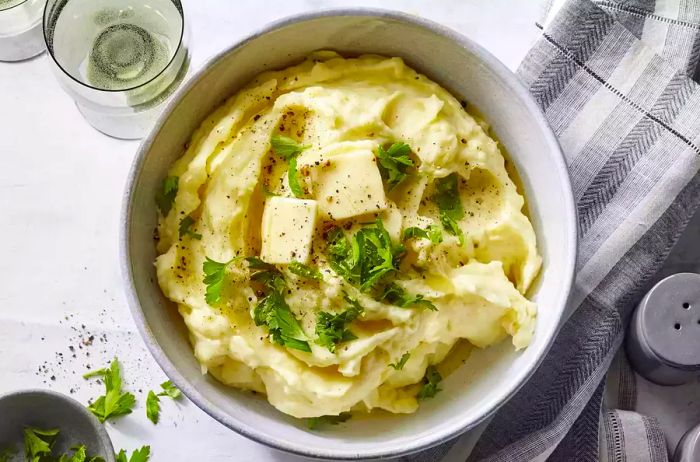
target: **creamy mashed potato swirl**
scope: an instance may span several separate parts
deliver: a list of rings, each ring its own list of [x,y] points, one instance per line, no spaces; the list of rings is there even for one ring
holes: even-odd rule
[[[189,330],[194,353],[204,373],[209,372],[226,385],[265,393],[270,403],[284,413],[303,418],[380,408],[395,413],[413,413],[420,403],[416,397],[428,366],[440,364],[457,342],[464,340],[482,349],[510,337],[516,350],[526,347],[533,336],[537,307],[524,296],[541,266],[532,225],[523,212],[524,200],[506,171],[504,158],[485,123],[466,112],[459,101],[438,85],[405,65],[401,59],[369,56],[349,60],[325,51],[294,67],[262,74],[222,105],[194,133],[184,155],[170,168],[170,205],[164,208],[158,227],[157,279],[165,295],[176,304]],[[402,307],[377,294],[387,282],[365,291],[334,270],[329,250],[329,230],[336,226],[348,240],[379,219],[395,246],[404,245],[399,263],[386,277],[406,293],[431,302]],[[287,283],[282,295],[303,333],[309,351],[289,347],[271,337],[269,324],[255,325],[255,310],[266,294],[252,278],[253,271],[244,256],[257,256],[274,265]],[[344,327],[353,334],[331,347],[317,341],[318,312],[337,315],[348,309],[348,299],[354,300],[363,311]],[[413,164],[400,184],[390,188],[374,156],[394,143],[407,143]],[[464,237],[445,228],[436,196],[438,183],[451,175],[457,175],[457,194],[465,213],[455,222]],[[271,139],[277,135],[294,139],[302,149],[295,157],[302,198],[296,198],[289,185],[291,162],[272,150]],[[208,302],[203,267],[207,258],[225,264],[218,300]],[[305,278],[288,269],[290,255],[320,273],[321,281]],[[442,241],[417,237],[404,238],[406,228],[437,229]],[[390,367],[409,354],[402,368]]]

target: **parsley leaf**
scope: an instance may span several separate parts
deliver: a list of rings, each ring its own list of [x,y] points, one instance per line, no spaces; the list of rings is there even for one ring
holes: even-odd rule
[[[276,154],[287,160],[299,154],[310,147],[310,145],[301,145],[291,138],[281,135],[273,135],[271,138],[271,142],[272,148]]]
[[[159,419],[160,409],[160,400],[158,396],[151,390],[148,394],[146,402],[146,412],[147,418],[157,425]]]
[[[74,451],[72,455],[64,454],[59,457],[58,462],[84,462],[88,460],[85,445],[79,445],[71,448]],[[90,462],[104,461],[101,457],[96,456],[89,459]]]
[[[263,325],[267,326],[274,342],[293,349],[307,352],[311,352],[307,337],[285,300],[281,292],[277,291],[273,291],[258,303],[254,310],[254,323],[259,326]]]
[[[59,432],[59,429],[52,429],[46,430],[28,427],[24,429],[24,444],[25,454],[27,462],[39,462],[46,456],[50,456],[52,451],[51,449]]]
[[[179,184],[179,177],[171,176],[167,176],[164,180],[160,191],[156,195],[156,203],[163,216],[167,216],[172,208],[172,205],[177,195]]]
[[[359,285],[362,291],[366,291],[374,287],[385,275],[398,269],[399,263],[406,249],[401,245],[394,245],[388,233],[384,228],[381,220],[377,220],[375,226],[362,228],[349,240],[345,237],[343,232],[338,227],[329,234],[329,253],[331,257],[331,268],[353,285]]]
[[[384,292],[382,295],[382,300],[386,300],[393,304],[402,308],[408,308],[417,305],[422,306],[432,311],[437,311],[437,307],[430,301],[425,299],[423,295],[417,295],[413,296],[407,293],[402,287],[395,283],[392,283],[386,287]]]
[[[425,230],[421,228],[417,227],[410,227],[405,229],[402,236],[402,240],[415,239],[428,239],[434,244],[438,244],[443,241],[443,237],[440,228],[434,225],[429,225]]]
[[[422,386],[417,395],[417,399],[421,400],[434,397],[441,390],[437,385],[442,381],[442,377],[434,366],[429,366],[426,370],[425,376],[422,381]]]
[[[349,330],[345,326],[356,319],[365,311],[356,300],[346,297],[351,304],[350,308],[339,314],[334,314],[322,311],[317,313],[317,321],[315,331],[317,336],[316,343],[326,348],[331,352],[335,352],[337,344],[358,338]]]
[[[293,194],[297,197],[302,197],[304,193],[298,179],[297,162],[297,157],[301,152],[310,147],[309,145],[299,145],[294,139],[280,135],[273,135],[271,138],[271,142],[272,148],[276,154],[282,157],[289,162],[288,177],[288,183]]]
[[[386,151],[383,146],[379,146],[377,154],[377,158],[379,162],[379,168],[381,176],[387,184],[389,191],[393,190],[400,183],[408,176],[407,169],[414,166],[414,162],[410,158],[411,148],[406,143],[400,142],[398,143],[393,143]]]
[[[410,357],[410,353],[406,352],[401,357],[397,363],[393,363],[389,364],[389,367],[391,367],[396,370],[402,370]]]
[[[465,217],[465,212],[460,198],[458,184],[458,175],[452,172],[449,176],[436,180],[436,185],[437,193],[433,198],[437,203],[439,210],[441,223],[446,230],[459,238],[460,245],[464,245],[465,241],[463,232],[459,226],[458,221]]]
[[[98,397],[95,401],[88,405],[88,409],[103,423],[109,418],[125,415],[131,413],[135,403],[135,398],[133,394],[127,392],[122,394],[122,383],[119,365],[116,357],[110,365],[109,369],[101,369],[99,372],[91,373],[90,377],[100,375],[104,382],[106,391],[105,395]]]
[[[322,276],[321,272],[317,269],[306,265],[297,261],[294,261],[288,265],[289,271],[303,278],[315,280],[322,280]]]
[[[218,303],[221,298],[221,293],[225,277],[225,271],[228,265],[236,259],[235,257],[227,262],[218,262],[206,257],[206,260],[203,264],[203,271],[205,275],[203,281],[206,286],[205,300],[210,305]]]
[[[336,425],[340,423],[344,422],[348,420],[352,417],[352,414],[348,412],[344,412],[337,415],[329,415],[311,418],[307,419],[307,427],[311,430],[315,430],[324,425]]]
[[[1,450],[0,451],[0,462],[10,462],[11,458],[15,456],[17,452],[16,448],[12,447],[8,447]]]
[[[133,451],[132,455],[128,458],[125,450],[123,448],[116,456],[116,462],[148,462],[150,455],[150,446],[143,446],[142,448]]]
[[[158,396],[168,396],[174,400],[179,399],[182,395],[181,391],[169,380],[160,385],[163,390],[162,392],[158,393]]]
[[[191,228],[195,221],[192,217],[188,215],[180,221],[179,230],[179,237],[182,238],[188,235],[195,239],[200,240],[202,239],[202,235],[193,231]]]

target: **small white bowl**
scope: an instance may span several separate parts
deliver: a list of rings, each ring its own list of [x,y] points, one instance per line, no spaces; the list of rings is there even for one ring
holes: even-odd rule
[[[476,426],[512,397],[531,375],[545,355],[560,325],[572,283],[576,254],[576,216],[567,169],[558,144],[537,105],[515,75],[484,49],[452,30],[417,17],[382,10],[352,9],[306,14],[279,21],[215,56],[181,88],[148,138],[143,143],[132,168],[123,208],[122,261],[132,311],[143,338],[161,367],[193,402],[224,425],[263,444],[306,456],[345,459],[375,458],[405,455],[444,442]],[[530,347],[516,354],[509,342],[474,353],[467,363],[444,380],[444,391],[422,405],[414,415],[387,415],[357,419],[317,432],[309,432],[303,424],[275,410],[265,399],[224,386],[209,376],[202,375],[189,343],[184,324],[173,305],[164,298],[157,283],[153,262],[156,256],[152,235],[158,218],[154,198],[169,166],[183,153],[183,147],[201,121],[228,97],[264,70],[283,68],[320,49],[331,49],[346,54],[374,53],[405,58],[407,63],[478,108],[505,146],[521,176],[544,261],[543,271],[532,298],[539,306],[536,332]]]

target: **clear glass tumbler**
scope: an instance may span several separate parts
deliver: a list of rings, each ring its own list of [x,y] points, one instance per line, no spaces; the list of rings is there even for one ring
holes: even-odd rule
[[[46,46],[52,58],[51,62],[62,86],[75,101],[81,113],[94,128],[115,138],[134,139],[142,138],[148,132],[167,99],[183,80],[189,67],[188,33],[180,0],[48,0],[44,14],[43,28]]]
[[[0,0],[0,61],[19,61],[33,57],[44,51],[45,45],[42,38],[41,23],[42,14],[46,0]]]

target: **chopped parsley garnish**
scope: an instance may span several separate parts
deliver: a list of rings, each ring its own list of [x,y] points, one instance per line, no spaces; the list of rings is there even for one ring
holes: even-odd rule
[[[257,281],[263,284],[267,292],[265,297],[254,307],[254,321],[257,326],[266,325],[273,340],[277,343],[286,347],[307,352],[311,352],[307,337],[285,300],[284,293],[286,286],[283,276],[274,266],[264,262],[255,256],[247,258],[250,269],[258,271],[251,276],[251,280]]]
[[[148,394],[146,402],[146,410],[147,418],[157,425],[159,419],[160,409],[160,400],[158,396],[151,390]]]
[[[331,258],[331,266],[335,272],[352,284],[359,286],[362,291],[370,290],[387,274],[397,270],[405,251],[403,245],[394,245],[388,233],[384,228],[381,220],[377,220],[374,226],[362,228],[349,240],[339,228],[334,229],[329,235],[329,251]]]
[[[406,352],[401,357],[397,363],[393,363],[389,364],[389,367],[391,367],[396,370],[402,370],[409,359],[410,357],[410,353]]]
[[[126,392],[122,392],[122,383],[119,365],[117,359],[115,358],[108,369],[101,369],[85,375],[84,377],[87,378],[98,376],[102,377],[106,390],[105,395],[98,397],[95,401],[88,405],[88,409],[103,423],[109,418],[130,414],[135,406],[135,398],[133,394]]]
[[[348,412],[344,412],[337,415],[329,415],[311,418],[306,419],[308,429],[312,430],[316,430],[325,425],[337,425],[348,420],[352,417],[352,414]]]
[[[289,271],[303,278],[315,280],[322,280],[322,276],[321,272],[317,269],[304,264],[297,261],[293,261],[295,262],[290,263],[288,267]]]
[[[205,296],[206,302],[210,305],[217,304],[220,300],[227,266],[237,258],[232,259],[227,262],[218,262],[206,257],[206,260],[203,264],[203,271],[205,276],[203,281],[206,286],[206,291]]]
[[[0,450],[0,462],[10,462],[11,458],[15,456],[17,452],[16,448],[12,447],[7,447]]]
[[[458,221],[464,218],[465,212],[460,198],[458,184],[458,174],[452,172],[449,176],[436,180],[436,186],[437,192],[433,198],[438,205],[441,223],[446,230],[459,238],[460,245],[464,245],[465,241],[463,232],[459,226]]]
[[[116,456],[116,462],[148,462],[150,455],[150,446],[143,446],[142,448],[133,451],[132,455],[128,458],[125,450],[123,448]]]
[[[202,235],[193,231],[191,228],[195,221],[192,217],[188,215],[180,221],[179,230],[179,237],[182,238],[188,235],[195,239],[200,240],[202,239]]]
[[[173,399],[179,399],[182,395],[181,391],[169,380],[160,385],[163,391],[157,394],[160,396],[167,396]]]
[[[346,296],[346,300],[350,303],[350,307],[341,313],[336,314],[320,311],[317,315],[317,322],[315,332],[317,336],[316,343],[326,348],[331,352],[335,352],[336,346],[340,343],[356,339],[357,338],[346,326],[360,316],[364,311],[357,301],[351,298]]]
[[[301,145],[291,138],[280,135],[273,135],[271,138],[271,144],[274,152],[289,162],[288,177],[288,182],[294,196],[299,197],[303,196],[303,190],[299,182],[297,168],[297,157],[301,152],[310,147],[309,145]]]
[[[156,196],[156,203],[163,216],[167,216],[172,208],[172,205],[177,195],[179,184],[179,177],[169,176],[164,179],[161,189]]]
[[[38,462],[52,454],[52,447],[59,432],[59,429],[50,429],[46,430],[36,428],[28,427],[24,429],[24,447],[26,459],[29,462]]]
[[[413,296],[409,294],[400,286],[397,284],[393,283],[388,285],[382,295],[382,299],[402,308],[409,308],[415,306],[421,306],[432,311],[437,311],[437,307],[429,300],[425,299],[423,295],[417,295]]]
[[[414,162],[410,159],[411,147],[405,143],[400,142],[392,144],[386,151],[383,146],[379,146],[377,156],[380,173],[387,185],[390,192],[392,190],[408,176],[407,169],[414,166]]]
[[[166,396],[175,400],[181,397],[181,393],[172,382],[168,380],[160,385],[163,391],[156,394],[153,390],[149,391],[146,403],[146,410],[147,418],[155,424],[158,423],[160,411],[160,396]]]
[[[441,390],[437,385],[442,381],[442,377],[434,366],[429,366],[426,370],[425,376],[422,381],[422,386],[417,395],[417,399],[421,400],[434,397]]]
[[[410,227],[405,229],[402,236],[403,240],[414,239],[426,239],[430,240],[434,244],[438,244],[442,242],[443,238],[441,229],[437,226],[433,225],[429,225],[426,229],[424,229],[417,227]]]

